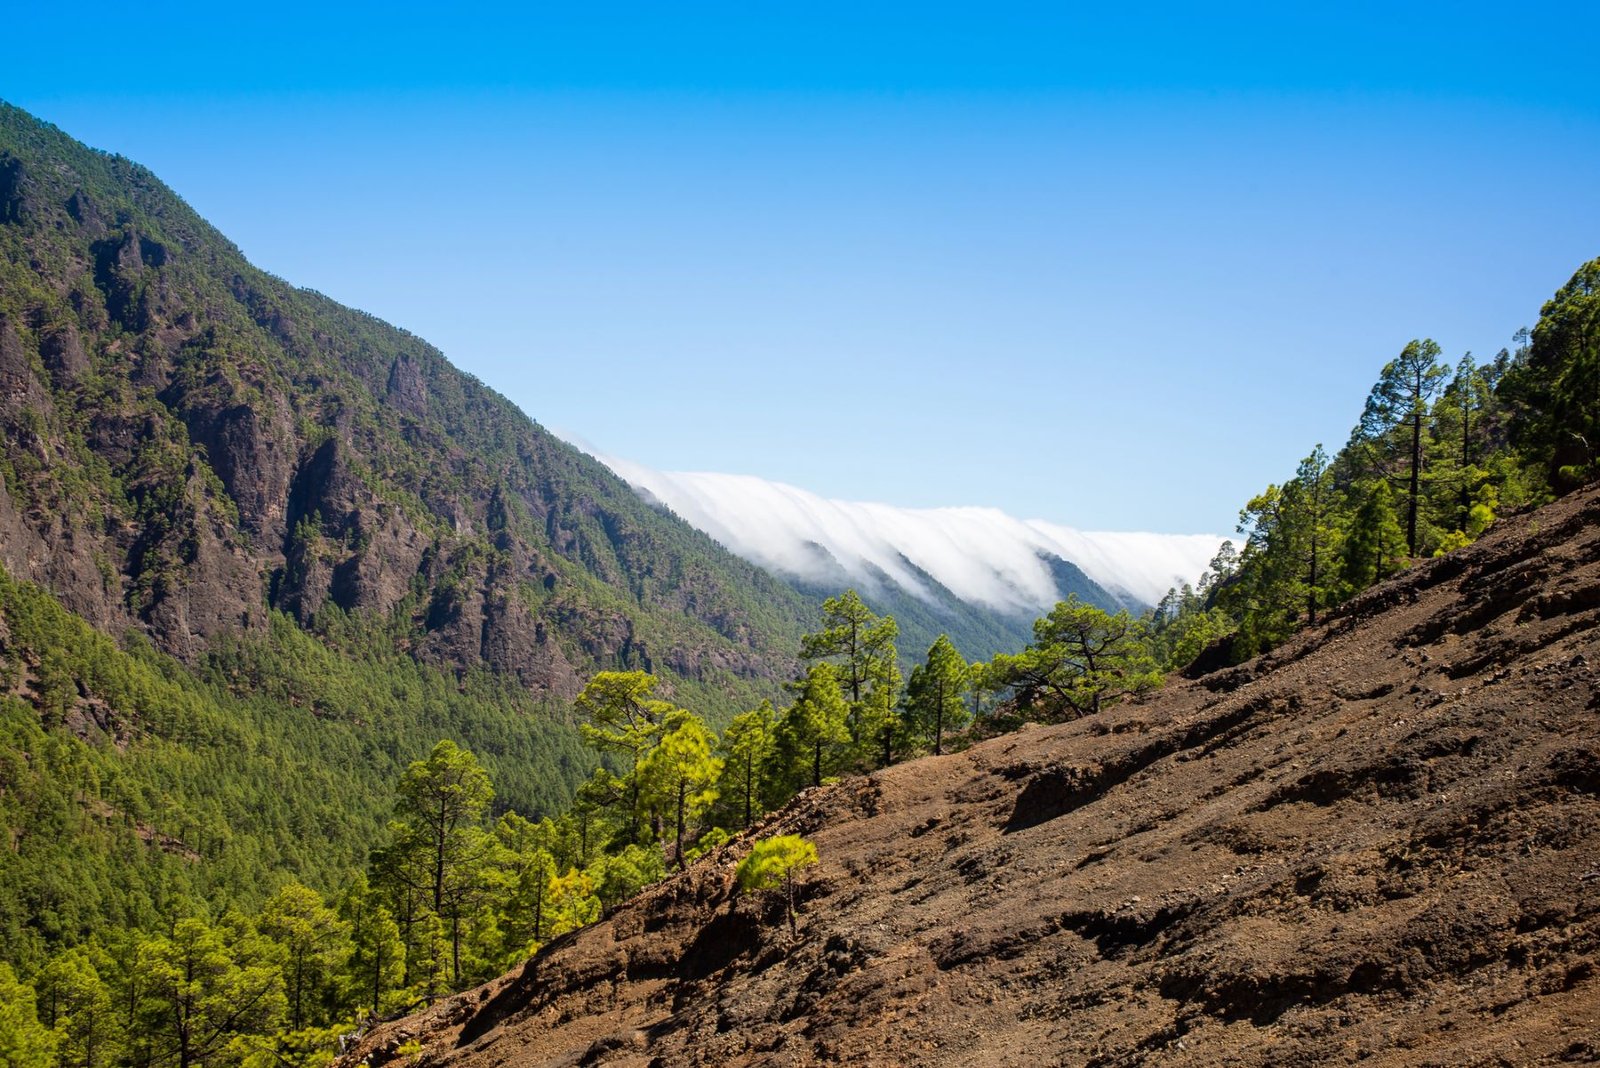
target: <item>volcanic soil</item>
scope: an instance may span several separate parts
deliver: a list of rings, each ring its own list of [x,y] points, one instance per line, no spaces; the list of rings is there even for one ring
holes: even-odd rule
[[[1194,679],[1172,678],[1160,693],[1083,720],[1021,732],[805,793],[750,834],[801,833],[814,840],[822,860],[802,877],[797,933],[791,934],[777,901],[733,894],[733,868],[750,841],[742,838],[582,930],[557,940],[509,976],[373,1030],[346,1055],[343,1064],[398,1065],[402,1045],[421,1042],[418,1067],[854,1065],[1511,1065],[1600,1061],[1600,630],[1600,490],[1504,521],[1476,545],[1414,568],[1353,600],[1338,616],[1256,661]]]

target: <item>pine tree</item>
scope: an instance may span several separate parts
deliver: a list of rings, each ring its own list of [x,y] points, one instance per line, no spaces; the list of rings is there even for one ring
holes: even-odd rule
[[[684,867],[684,847],[687,822],[698,817],[717,797],[716,784],[723,769],[723,760],[715,755],[716,737],[700,718],[684,710],[675,710],[664,719],[658,744],[649,753],[638,769],[649,796],[668,805],[673,815],[675,831],[674,857],[679,868]]]
[[[473,904],[488,846],[487,837],[478,824],[494,793],[489,779],[474,755],[447,739],[437,743],[426,761],[413,761],[401,780],[397,805],[397,846],[414,857],[414,863],[397,868],[403,879],[420,870],[427,880],[421,889],[433,914],[448,923],[452,975],[460,980],[461,920]]]
[[[784,890],[785,912],[792,934],[796,933],[795,879],[799,871],[818,863],[818,853],[813,843],[797,835],[780,835],[758,841],[747,856],[736,866],[735,877],[737,889],[746,893],[777,890]]]
[[[177,920],[169,936],[158,936],[141,942],[137,966],[142,977],[138,1015],[139,1061],[148,1064],[170,1064],[183,1068],[210,1063],[240,1036],[265,1036],[276,1030],[284,1015],[283,978],[272,947],[237,917],[219,929],[193,917]]]
[[[1554,486],[1566,491],[1600,475],[1600,258],[1584,264],[1541,310],[1524,362],[1507,372],[1500,392],[1521,410],[1515,438],[1528,461],[1543,467]]]
[[[1443,384],[1449,368],[1439,362],[1440,347],[1430,339],[1410,341],[1398,357],[1385,365],[1370,393],[1361,419],[1352,438],[1351,446],[1365,453],[1373,469],[1388,474],[1399,460],[1406,487],[1406,542],[1409,555],[1415,557],[1419,549],[1418,521],[1422,490],[1422,474],[1426,444],[1425,435],[1430,401]]]
[[[59,1036],[38,1019],[33,988],[18,979],[10,964],[0,960],[0,1068],[54,1068]]]
[[[334,980],[338,966],[351,954],[350,930],[313,890],[298,883],[289,883],[266,902],[258,921],[261,934],[275,942],[283,950],[283,974],[288,1005],[288,1027],[293,1031],[324,1024],[336,1017],[337,997]]]
[[[436,744],[426,761],[413,761],[401,780],[396,810],[399,820],[412,829],[425,852],[430,903],[435,913],[443,913],[450,867],[459,862],[464,851],[464,833],[478,821],[494,794],[490,781],[472,753],[445,739]]]
[[[634,896],[645,887],[663,878],[665,871],[662,851],[654,845],[639,845],[629,843],[614,852],[601,854],[584,870],[602,907],[610,908]]]
[[[1326,603],[1335,584],[1335,569],[1332,564],[1337,536],[1335,521],[1338,506],[1337,497],[1327,456],[1320,443],[1297,467],[1296,476],[1287,487],[1286,509],[1289,514],[1293,549],[1300,556],[1304,573],[1301,583],[1304,588],[1308,623],[1316,624],[1318,608]]]
[[[549,890],[550,938],[554,938],[592,923],[600,917],[602,906],[591,878],[582,870],[574,868],[552,880]]]
[[[405,948],[397,922],[378,894],[371,889],[364,874],[358,872],[341,892],[337,906],[338,916],[349,932],[350,952],[342,966],[343,1004],[362,1007],[375,1018],[392,1005],[390,994],[403,988],[405,980]]]
[[[1403,567],[1404,536],[1393,509],[1392,495],[1386,482],[1378,481],[1369,484],[1358,495],[1362,502],[1352,519],[1342,547],[1341,574],[1346,590],[1354,594]]]
[[[543,849],[536,849],[520,855],[514,883],[502,914],[501,927],[504,934],[508,954],[531,955],[544,941],[546,936],[548,895],[550,883],[557,871],[554,855]]]
[[[985,705],[985,698],[994,696],[1004,689],[1004,684],[993,680],[989,662],[984,661],[973,661],[967,665],[969,691],[972,699],[971,722],[982,723],[987,712],[992,710]]]
[[[849,706],[841,691],[837,674],[831,663],[812,664],[802,681],[797,684],[799,697],[779,718],[773,751],[775,778],[784,783],[803,781],[804,771],[809,764],[811,785],[820,785],[826,764],[825,756],[835,747],[850,740],[848,726]]]
[[[630,810],[628,814],[631,842],[641,842],[642,784],[638,772],[640,764],[659,739],[663,719],[675,707],[653,695],[658,682],[655,676],[641,671],[601,672],[593,676],[577,698],[575,709],[588,720],[579,726],[586,741],[603,752],[619,753],[629,761],[629,770],[625,780]]]
[[[1231,613],[1238,623],[1233,652],[1240,657],[1252,656],[1284,639],[1302,620],[1315,624],[1319,610],[1338,598],[1336,555],[1339,532],[1338,516],[1342,503],[1326,453],[1320,444],[1298,465],[1295,477],[1254,497],[1240,513],[1239,532],[1246,535],[1243,551],[1236,555],[1220,553],[1202,582],[1217,606]],[[1226,633],[1226,624],[1219,620],[1196,625],[1192,639]],[[1186,643],[1186,653],[1197,654],[1204,647],[1193,640]],[[1197,619],[1202,602],[1198,601],[1186,618]]]
[[[434,915],[428,908],[426,849],[416,829],[401,821],[392,821],[387,828],[387,844],[372,850],[370,862],[372,890],[396,923],[402,945],[400,987],[405,990],[415,987],[421,974],[418,968],[429,952],[424,943],[427,916]]]
[[[970,670],[967,663],[946,635],[941,634],[929,649],[924,664],[913,669],[906,691],[905,705],[910,724],[928,739],[936,756],[942,753],[945,730],[957,730],[964,726],[967,718],[965,699],[970,683]]]
[[[736,715],[722,736],[720,747],[724,757],[724,782],[720,791],[723,799],[737,799],[739,803],[741,827],[749,827],[762,795],[762,776],[772,748],[776,715],[770,703],[764,700],[759,708]]]
[[[113,1004],[112,990],[101,977],[115,967],[109,957],[97,946],[78,946],[56,954],[37,977],[39,1014],[42,1021],[58,1035],[57,1063],[63,1068],[94,1068],[115,1062],[122,1047],[123,1031]]]
[[[1305,602],[1305,593],[1299,582],[1299,559],[1293,544],[1294,524],[1281,487],[1270,484],[1265,491],[1250,500],[1240,514],[1238,531],[1246,537],[1230,579],[1218,588],[1217,601],[1239,621],[1233,649],[1237,658],[1248,658],[1282,640],[1293,628],[1298,611]]]
[[[992,677],[1015,690],[1019,707],[1035,708],[1052,719],[1092,715],[1126,696],[1159,687],[1164,679],[1150,651],[1142,626],[1124,610],[1112,615],[1073,596],[1055,606],[1047,616],[1034,622],[1034,640],[1021,654],[1001,654],[991,664]]]
[[[826,660],[837,664],[839,685],[848,703],[848,732],[851,743],[859,748],[874,738],[888,751],[897,725],[895,712],[900,680],[895,643],[899,629],[892,617],[877,617],[853,589],[823,602],[823,629],[802,637],[801,660]]]

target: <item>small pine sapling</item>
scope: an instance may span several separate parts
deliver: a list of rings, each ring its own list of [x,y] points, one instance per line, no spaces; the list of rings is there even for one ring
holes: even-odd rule
[[[795,899],[795,878],[797,871],[818,863],[818,855],[814,844],[797,835],[780,835],[758,841],[736,869],[736,886],[742,892],[783,890],[787,918],[792,934],[797,934]]]

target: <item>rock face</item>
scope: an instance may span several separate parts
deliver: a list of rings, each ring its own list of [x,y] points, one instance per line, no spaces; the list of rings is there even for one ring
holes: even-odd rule
[[[401,1043],[422,1041],[421,1066],[564,1065],[1237,1065],[1594,1063],[1600,1050],[1600,488],[1499,524],[1481,543],[1414,569],[1360,596],[1335,620],[1244,666],[1186,681],[1089,719],[1020,733],[810,792],[750,834],[805,833],[822,859],[802,883],[798,936],[791,937],[774,903],[732,896],[732,870],[748,843],[736,842],[585,929],[555,941],[516,973],[367,1035],[342,1064],[394,1064]]]
[[[672,517],[649,508],[606,469],[563,444],[412,335],[261,273],[149,173],[126,161],[93,152],[12,107],[0,108],[0,432],[0,564],[17,577],[43,584],[69,607],[106,630],[138,628],[175,656],[197,658],[217,635],[259,631],[277,610],[312,629],[326,610],[365,614],[416,655],[456,671],[485,665],[543,693],[567,696],[595,669],[642,664],[646,640],[668,671],[735,695],[787,674],[807,605],[797,594]]]

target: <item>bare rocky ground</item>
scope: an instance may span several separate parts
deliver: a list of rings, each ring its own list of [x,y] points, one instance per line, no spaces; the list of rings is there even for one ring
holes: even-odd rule
[[[1333,620],[1255,662],[1193,680],[1173,679],[1162,693],[1080,722],[1037,728],[808,793],[752,833],[799,832],[814,838],[822,861],[804,880],[797,937],[772,903],[732,896],[732,869],[747,845],[736,842],[588,928],[557,941],[513,974],[370,1033],[344,1060],[383,1066],[403,1043],[420,1040],[419,1068],[557,1065],[1326,1065],[1505,1065],[1597,1062],[1600,1045],[1600,492],[1591,491],[1502,523],[1482,542],[1366,592]]]

